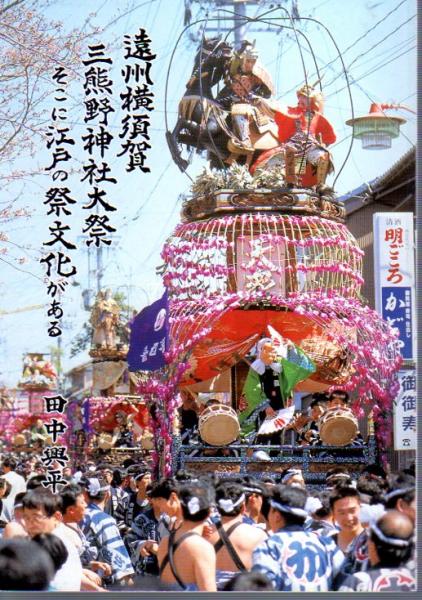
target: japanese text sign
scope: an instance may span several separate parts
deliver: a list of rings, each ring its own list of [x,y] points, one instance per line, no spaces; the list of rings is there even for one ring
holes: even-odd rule
[[[399,375],[400,391],[395,401],[394,410],[394,450],[416,450],[416,371],[413,369],[399,371]]]
[[[375,213],[374,218],[374,255],[375,289],[376,309],[390,325],[398,330],[401,347],[401,352],[404,359],[411,360],[415,359],[416,336],[415,315],[415,279],[414,256],[414,236],[413,213]]]
[[[237,289],[240,291],[252,292],[259,291],[271,291],[271,293],[279,293],[283,298],[286,294],[285,289],[285,279],[284,266],[286,262],[286,250],[284,242],[280,240],[267,240],[262,237],[257,237],[243,236],[238,238],[236,242],[237,264]]]

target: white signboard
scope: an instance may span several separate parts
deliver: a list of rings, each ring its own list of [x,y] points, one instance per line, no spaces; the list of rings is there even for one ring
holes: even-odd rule
[[[416,450],[416,372],[413,368],[408,370],[401,370],[399,373],[400,391],[395,401],[394,408],[394,450]]]
[[[236,270],[237,283],[237,290],[246,292],[267,291],[285,298],[286,292],[286,276],[285,272],[286,262],[286,247],[284,241],[280,240],[269,240],[259,236],[254,237],[248,236],[244,236],[236,238],[237,272]]]
[[[373,219],[374,233],[374,265],[376,309],[390,325],[398,330],[402,355],[405,360],[416,360],[415,274],[414,259],[414,213],[375,213]]]

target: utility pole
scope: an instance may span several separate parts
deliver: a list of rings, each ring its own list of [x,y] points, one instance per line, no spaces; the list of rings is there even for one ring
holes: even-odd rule
[[[102,286],[103,267],[102,256],[102,248],[101,243],[96,249],[96,281],[97,293],[101,290]]]
[[[101,244],[93,249],[90,246],[86,246],[87,258],[87,287],[82,292],[83,301],[85,310],[91,310],[94,296],[103,288],[104,263],[103,265],[104,250]],[[111,236],[113,241],[119,241],[121,237],[115,236]],[[79,240],[85,242],[87,238],[86,236],[80,236]],[[94,252],[94,256],[92,256],[92,252]]]
[[[235,48],[237,49],[240,47],[241,43],[244,38],[244,33],[246,21],[245,19],[246,15],[246,2],[236,2],[236,12],[234,16],[234,30]],[[254,4],[258,4],[255,1]]]
[[[96,256],[92,257],[92,248],[86,245],[87,261],[87,287],[82,292],[83,301],[85,310],[90,310],[93,302],[93,297],[102,289],[103,267],[103,250],[100,244],[99,246],[94,249],[95,255]],[[85,241],[87,238],[81,235],[80,239]]]
[[[57,384],[58,394],[62,393],[63,389],[62,365],[62,343],[61,336],[58,336],[57,341],[57,370]]]
[[[188,24],[192,18],[191,6],[195,3],[199,3],[201,11],[205,9],[209,12],[216,11],[219,21],[216,27],[214,21],[210,21],[210,24],[206,26],[205,31],[220,34],[233,31],[235,48],[239,49],[241,43],[245,38],[246,27],[251,32],[267,31],[269,29],[256,26],[246,19],[253,16],[247,14],[247,7],[255,7],[265,12],[265,9],[275,8],[277,3],[272,0],[185,0],[185,24]],[[291,13],[293,18],[300,19],[297,6],[297,0],[291,0]],[[287,3],[288,0],[279,0],[278,5],[282,2]],[[220,18],[222,22],[227,22],[227,25],[220,24]]]

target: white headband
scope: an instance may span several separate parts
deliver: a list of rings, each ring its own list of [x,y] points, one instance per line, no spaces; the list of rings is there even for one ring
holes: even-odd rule
[[[344,478],[351,479],[351,477],[349,474],[345,473],[334,473],[330,475],[326,478],[326,480],[327,482],[334,478]]]
[[[411,491],[415,489],[412,485],[412,487],[403,488],[399,488],[394,490],[390,492],[385,495],[385,501],[387,502],[392,498],[404,495]]]
[[[313,514],[323,506],[321,502],[318,498],[311,496],[309,496],[306,501],[305,505],[305,509],[308,514]]]
[[[308,514],[306,510],[289,506],[284,504],[278,503],[278,502],[274,500],[270,500],[270,506],[275,509],[283,513],[293,514],[294,515],[305,518],[309,515]]]
[[[149,470],[144,472],[139,473],[133,477],[133,479],[136,483],[137,482],[146,476],[150,474]]]
[[[191,498],[187,504],[187,506],[190,515],[194,515],[198,513],[201,509],[200,502],[198,497],[195,496]]]
[[[256,493],[260,495],[263,495],[263,490],[259,488],[255,487],[243,486],[244,491],[247,492],[252,493]]]
[[[89,479],[89,484],[87,488],[89,495],[93,497],[97,496],[99,492],[104,491],[106,491],[110,489],[110,485],[105,485],[101,486],[101,484],[98,478],[91,478],[93,479]]]
[[[374,523],[384,515],[386,511],[383,504],[378,504],[370,505],[363,502],[360,507],[360,519],[361,523],[367,523],[371,524]]]
[[[281,483],[283,483],[295,475],[302,474],[302,471],[299,469],[289,469],[282,478],[281,481]]]
[[[226,512],[230,512],[232,511],[241,504],[245,501],[245,494],[242,494],[237,501],[233,503],[233,499],[219,499],[217,503],[220,508]]]
[[[370,525],[371,532],[374,532],[379,539],[389,545],[399,547],[408,547],[411,543],[411,538],[407,540],[386,536],[378,527],[375,523]]]

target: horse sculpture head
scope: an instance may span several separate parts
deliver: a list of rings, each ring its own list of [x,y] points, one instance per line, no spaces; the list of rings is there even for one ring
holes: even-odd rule
[[[204,37],[199,45],[197,54],[202,54],[204,57],[209,56],[214,56],[218,58],[230,57],[233,50],[233,46],[226,41],[221,39],[221,37],[209,38]]]
[[[222,79],[233,52],[233,48],[230,44],[218,37],[214,38],[203,38],[199,46],[194,60],[194,64],[191,76],[186,86],[188,94],[197,93],[206,97],[212,97],[211,88]],[[203,84],[198,84],[201,78]]]
[[[233,51],[232,45],[218,37],[213,38],[203,38],[198,47],[194,62],[194,69],[199,67],[200,64],[215,67],[226,62],[231,58]]]

